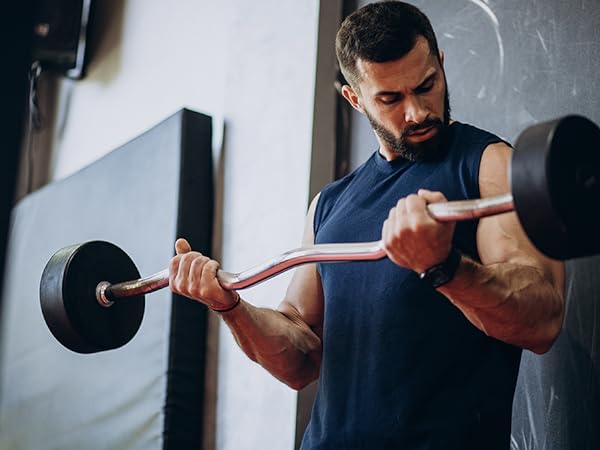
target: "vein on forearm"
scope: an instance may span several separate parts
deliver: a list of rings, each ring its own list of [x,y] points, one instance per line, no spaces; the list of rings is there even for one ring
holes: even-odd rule
[[[439,289],[454,304],[460,309],[471,322],[486,334],[512,344],[521,346],[537,352],[543,352],[547,350],[558,333],[562,322],[562,309],[559,295],[545,273],[538,267],[508,262],[482,265],[464,256],[454,281]]]
[[[317,334],[306,324],[287,315],[280,311],[264,308],[258,308],[243,302],[240,309],[233,310],[230,314],[224,314],[223,318],[231,330],[236,342],[249,358],[261,365],[279,379],[292,387],[297,388],[316,378],[315,372],[318,373],[318,365],[321,342]]]

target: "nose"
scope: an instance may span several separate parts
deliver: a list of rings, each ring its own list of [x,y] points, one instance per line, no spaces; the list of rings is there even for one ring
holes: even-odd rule
[[[429,112],[419,97],[414,95],[410,95],[405,100],[405,119],[406,123],[410,123],[419,124],[427,119]]]

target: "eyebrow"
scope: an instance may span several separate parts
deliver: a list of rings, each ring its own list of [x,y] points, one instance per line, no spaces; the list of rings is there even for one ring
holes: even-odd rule
[[[413,91],[417,90],[428,83],[429,82],[436,76],[438,72],[437,69],[433,69],[435,70],[423,80],[414,88],[412,89]],[[398,91],[387,91],[383,90],[385,91],[379,91],[375,93],[375,96],[398,95],[402,95],[402,93]]]

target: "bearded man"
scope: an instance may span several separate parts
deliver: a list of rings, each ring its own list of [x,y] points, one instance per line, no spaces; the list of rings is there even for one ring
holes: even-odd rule
[[[237,292],[223,290],[216,279],[218,263],[192,250],[184,239],[176,243],[177,254],[169,265],[172,290],[197,300],[219,312],[245,353],[290,387],[299,389],[318,378],[318,391],[302,449],[490,450],[510,448],[511,409],[522,348],[546,353],[560,332],[564,311],[564,266],[541,255],[526,238],[513,212],[468,222],[439,223],[428,212],[427,203],[501,195],[509,191],[508,175],[512,149],[498,136],[451,118],[443,56],[428,18],[416,7],[396,0],[366,5],[346,18],[337,33],[336,50],[340,67],[348,84],[341,89],[345,99],[369,119],[380,146],[364,164],[347,176],[325,187],[309,206],[303,244],[383,240],[388,259],[377,261],[299,266],[278,309],[257,308],[241,299]]]

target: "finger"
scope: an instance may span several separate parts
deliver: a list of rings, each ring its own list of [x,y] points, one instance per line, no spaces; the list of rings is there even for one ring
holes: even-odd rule
[[[397,209],[401,209],[399,210],[405,211],[406,207],[406,197],[404,197],[399,199],[395,207]]]
[[[200,282],[208,286],[216,287],[222,289],[218,281],[217,276],[217,272],[219,267],[219,263],[214,260],[209,260],[205,265],[203,269]]]
[[[180,239],[177,239],[175,245],[175,249],[177,254],[182,254],[187,253],[191,251],[191,247],[187,240],[182,238],[178,238]]]
[[[420,190],[416,193],[419,197],[424,199],[426,203],[435,203],[446,202],[447,200],[443,193],[439,192],[435,192],[424,189],[418,189]]]
[[[195,278],[199,278],[199,275],[196,275],[196,272],[201,273],[202,267],[208,260],[208,258],[196,252],[189,252],[182,255],[180,260],[178,273],[175,280],[180,289],[188,291],[195,285],[193,285]]]
[[[406,199],[406,209],[409,214],[418,214],[420,215],[426,213],[426,202],[424,198],[414,194],[407,196]]]
[[[381,236],[381,240],[383,241],[384,245],[387,245],[388,239],[389,241],[390,225],[390,219],[386,219],[383,224]]]
[[[389,254],[393,247],[394,237],[393,233],[393,229],[395,221],[395,217],[390,217],[384,221],[382,229],[382,241],[387,254]]]
[[[430,224],[434,222],[427,209],[425,199],[416,195],[410,195],[406,198],[407,212],[405,222],[407,227],[414,231],[418,229],[423,224],[428,223]]]
[[[209,258],[199,254],[191,260],[191,261],[189,266],[187,270],[187,283],[189,292],[195,297],[204,298],[203,296],[205,295],[203,291],[204,286],[202,283],[204,268],[210,260]]]
[[[169,284],[172,288],[175,287],[175,279],[177,275],[179,270],[179,266],[181,258],[180,256],[176,256],[171,259],[169,266]]]
[[[219,282],[217,274],[220,266],[218,262],[214,260],[210,260],[204,267],[202,275],[202,283],[211,288],[212,292],[214,292],[218,300],[223,303],[222,307],[229,307],[235,300],[237,294],[233,291],[225,290]]]
[[[407,212],[406,203],[406,198],[403,198],[399,199],[395,207],[391,210],[389,215],[388,218],[392,219],[393,217],[394,221],[402,220],[402,217],[406,216]]]

